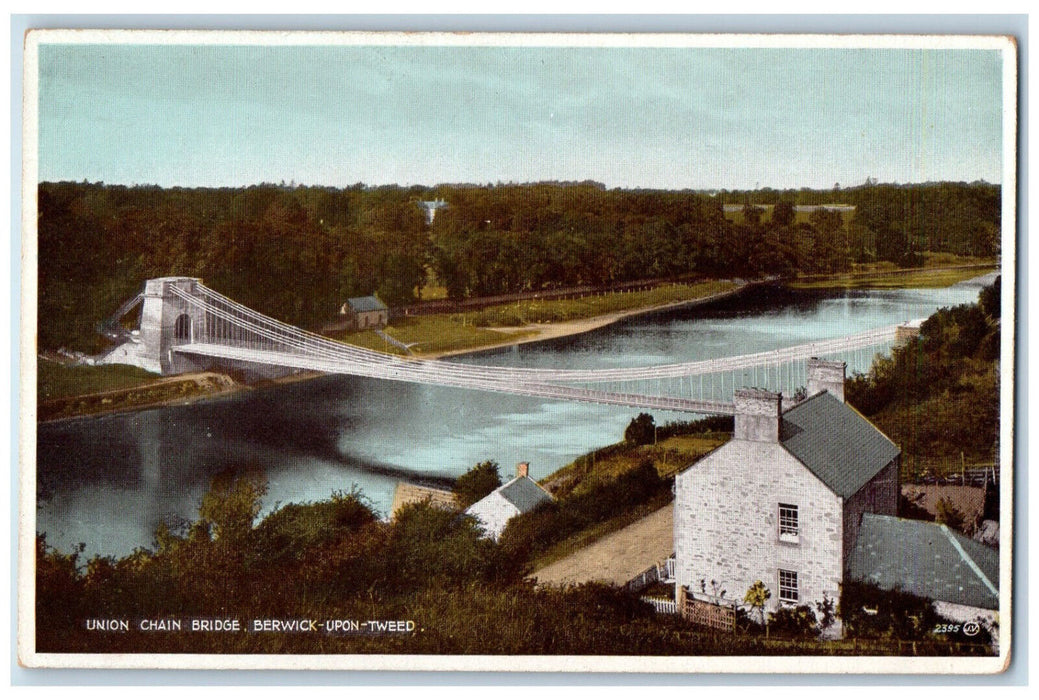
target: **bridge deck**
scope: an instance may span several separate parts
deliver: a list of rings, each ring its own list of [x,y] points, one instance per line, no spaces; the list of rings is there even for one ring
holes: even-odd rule
[[[772,368],[813,357],[893,343],[899,326],[887,326],[848,336],[763,352],[689,362],[630,368],[577,370],[490,366],[451,361],[397,356],[331,340],[264,315],[199,284],[189,290],[170,285],[168,291],[193,310],[189,342],[172,348],[178,354],[210,357],[255,364],[490,391],[574,401],[581,401],[704,414],[733,414],[733,404],[712,399],[659,395],[644,388],[661,380],[685,380],[733,373],[728,391],[735,385],[737,371],[759,367]],[[574,385],[607,383],[640,385],[635,392],[588,388]],[[693,393],[691,384],[679,382]]]
[[[482,390],[546,398],[704,414],[731,415],[735,412],[732,402],[723,402],[605,391],[538,382],[515,382],[508,378],[500,379],[461,376],[431,372],[425,363],[402,361],[392,364],[347,363],[340,360],[258,349],[234,347],[219,344],[191,343],[173,348],[179,353],[273,366],[278,366],[336,374],[345,374],[375,378]]]

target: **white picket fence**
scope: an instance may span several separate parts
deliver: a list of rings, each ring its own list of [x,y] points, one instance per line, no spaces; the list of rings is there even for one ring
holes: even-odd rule
[[[670,599],[647,597],[642,597],[641,600],[645,602],[650,603],[658,614],[677,614],[677,605],[674,599]]]

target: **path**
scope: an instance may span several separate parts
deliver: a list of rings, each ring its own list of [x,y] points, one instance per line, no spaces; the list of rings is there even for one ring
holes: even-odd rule
[[[653,564],[666,560],[674,552],[673,533],[673,504],[669,504],[638,521],[591,544],[533,573],[539,583],[556,585],[597,581],[623,585]]]

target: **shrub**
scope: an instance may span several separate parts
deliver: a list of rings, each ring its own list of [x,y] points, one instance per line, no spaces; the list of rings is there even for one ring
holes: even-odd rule
[[[795,607],[781,607],[770,614],[768,628],[770,634],[786,637],[807,637],[814,636],[817,631],[817,621],[816,614],[809,605],[802,605]]]
[[[899,590],[883,590],[873,584],[846,582],[842,587],[839,606],[839,613],[842,619],[846,636],[865,638],[892,638],[906,640],[918,640],[926,638],[934,628],[939,619],[930,600]]]

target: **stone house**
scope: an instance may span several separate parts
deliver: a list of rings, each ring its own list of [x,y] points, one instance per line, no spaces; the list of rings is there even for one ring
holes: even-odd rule
[[[374,296],[349,298],[340,309],[341,323],[336,325],[347,330],[361,330],[371,328],[381,328],[388,324],[389,308]]]
[[[900,449],[844,400],[845,363],[812,360],[808,364],[808,399],[786,408],[780,394],[754,388],[735,391],[735,423],[733,439],[678,475],[675,484],[674,527],[676,596],[687,595],[717,604],[722,590],[724,604],[742,604],[745,593],[759,579],[772,592],[767,609],[771,611],[782,605],[814,604],[828,598],[837,601],[847,562],[856,541],[863,513],[897,515]]]
[[[529,512],[552,501],[552,496],[528,476],[529,464],[525,462],[517,465],[517,476],[496,489],[466,509],[465,513],[474,517],[479,523],[488,537],[497,540],[501,535],[510,519],[518,515]]]

